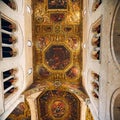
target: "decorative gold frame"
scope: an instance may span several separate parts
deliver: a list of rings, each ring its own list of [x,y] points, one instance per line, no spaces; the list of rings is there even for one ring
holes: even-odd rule
[[[42,58],[43,61],[42,62],[46,68],[50,71],[54,73],[59,73],[67,71],[68,69],[72,67],[73,63],[73,53],[72,52],[67,45],[62,42],[58,44],[63,46],[69,51],[70,55],[70,63],[64,68],[66,69],[60,70],[54,70],[52,69],[46,64],[45,59],[45,54],[49,48],[53,46],[53,45],[57,45],[58,46],[57,42],[52,42],[54,43],[51,43],[44,49],[42,53],[43,59]]]
[[[68,9],[68,1],[67,4],[66,8],[61,8],[51,9],[53,8],[50,9],[48,5],[49,4],[49,0],[44,1],[46,2],[47,10],[48,11],[58,11],[56,12],[63,11],[67,11]],[[53,0],[51,0],[51,1],[52,1]],[[54,0],[53,1],[54,3]],[[59,0],[57,0],[57,1],[58,1]],[[61,1],[62,1],[63,0],[61,0]],[[55,7],[55,6],[54,5],[54,7]]]
[[[78,119],[77,120],[79,120],[81,115],[81,111],[80,110],[81,109],[81,103],[79,99],[74,93],[71,93],[71,92],[64,88],[61,88],[62,91],[64,91],[64,94],[65,94],[65,92],[67,92],[73,95],[72,96],[74,96],[74,97],[77,101],[78,104],[77,106],[78,106],[78,108],[77,111],[79,111],[78,114],[77,114],[78,116],[77,117]],[[36,102],[37,102],[37,104],[39,107],[38,107],[38,117],[41,118],[40,109],[42,108],[40,107],[40,101],[39,100],[41,96],[45,94],[45,92],[50,91],[52,92],[52,90],[56,90],[51,88],[51,89],[49,88],[48,90],[47,89],[41,93],[39,97],[38,97]],[[56,96],[53,98],[53,100],[61,100],[62,99],[64,102],[67,102],[65,98],[65,95],[62,96],[61,97],[58,97]],[[51,116],[53,119],[57,119],[57,120],[64,120],[66,116],[63,116],[62,118],[55,118]],[[69,106],[67,108],[67,112],[66,112],[68,116],[70,113],[68,108]],[[50,116],[52,114],[51,111],[48,110],[49,112],[48,113],[50,113]],[[47,100],[51,102],[51,100]],[[56,89],[57,90],[57,89]],[[47,104],[48,104],[48,103]],[[42,120],[42,119],[41,120]]]

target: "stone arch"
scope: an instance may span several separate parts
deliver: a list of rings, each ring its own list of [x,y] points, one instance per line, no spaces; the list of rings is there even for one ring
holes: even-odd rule
[[[120,95],[119,93],[115,99],[114,106],[113,110],[114,108],[114,113],[113,111],[114,116],[114,120],[119,120],[120,118],[119,113],[120,115],[120,103],[119,98],[120,100]]]
[[[120,23],[119,25],[120,17],[120,3],[118,0],[118,3],[114,13],[112,24],[111,33],[111,43],[112,55],[115,62],[120,69],[120,46],[119,48],[120,42]]]
[[[68,118],[66,119],[79,120],[80,118],[80,108],[81,104],[79,100],[73,93],[62,89],[63,90],[59,89],[61,90],[55,89],[57,90],[54,89],[45,91],[38,97],[37,102],[37,103],[40,107],[39,109],[38,107],[39,115],[40,116],[42,117],[40,118],[47,119],[45,118],[50,119],[64,119]],[[74,107],[77,109],[72,109]],[[47,113],[47,117],[46,115]]]
[[[111,111],[111,119],[114,120],[120,120],[120,114],[119,116],[120,112],[120,88],[119,88],[115,90],[112,96],[111,101],[111,109],[110,107]]]

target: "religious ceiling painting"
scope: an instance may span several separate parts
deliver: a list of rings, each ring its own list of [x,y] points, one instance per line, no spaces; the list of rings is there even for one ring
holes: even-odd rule
[[[49,42],[49,37],[47,36],[40,36],[42,37],[38,37],[37,40],[36,44],[37,48],[41,50],[41,51],[48,45],[50,41]]]
[[[80,120],[80,102],[76,96],[74,94],[63,89],[63,87],[67,87],[69,86],[74,88],[70,90],[74,91],[73,89],[77,89],[79,91],[82,85],[81,83],[82,79],[81,73],[82,69],[82,50],[81,46],[82,42],[82,1],[80,0],[33,0],[33,39],[34,43],[33,46],[34,57],[33,55],[34,61],[34,79],[36,84],[40,86],[41,85],[48,86],[45,88],[49,88],[50,85],[52,89],[47,89],[46,92],[43,92],[38,99],[39,113],[40,119],[43,120]],[[80,92],[80,96],[82,97],[83,96]]]
[[[62,10],[63,8],[63,10],[66,9],[67,9],[67,3],[68,5],[67,0],[48,0],[48,8],[49,10],[54,9],[52,10],[57,9],[58,9]]]
[[[66,75],[69,79],[73,79],[79,76],[79,71],[80,73],[79,69],[80,68],[76,66],[72,66],[66,73]]]
[[[46,78],[50,76],[50,73],[45,67],[41,66],[39,70],[39,74],[41,77],[45,77]]]
[[[48,66],[53,70],[62,70],[66,68],[70,63],[71,61],[70,62],[71,57],[70,59],[71,56],[70,53],[65,46],[61,45],[52,45],[45,53],[45,60],[44,60],[47,65]]]
[[[31,120],[31,115],[29,106],[27,101],[20,103],[8,117],[6,120]]]
[[[73,35],[73,36],[68,37],[67,41],[66,41],[69,47],[73,50],[78,50],[79,48],[80,41],[79,38]]]
[[[34,47],[33,45],[34,53],[34,79],[35,79],[40,82],[50,82],[54,85],[55,81],[60,81],[58,82],[62,85],[65,83],[80,85],[81,81],[82,60],[81,56],[82,52],[81,48],[82,38],[82,21],[81,17],[82,13],[82,1],[80,0],[44,0],[40,1],[38,0],[34,0],[33,3],[33,10],[34,8],[33,15],[33,33]]]
[[[71,93],[66,91],[56,90],[49,90],[45,91],[42,95],[41,94],[37,101],[40,106],[39,107],[39,115],[41,119],[42,117],[42,120],[79,120],[80,118],[80,103],[77,97],[75,96]]]
[[[63,13],[51,13],[50,16],[50,20],[54,22],[55,23],[62,22],[65,18],[65,14]]]

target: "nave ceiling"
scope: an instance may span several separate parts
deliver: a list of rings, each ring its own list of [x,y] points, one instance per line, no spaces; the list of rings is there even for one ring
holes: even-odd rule
[[[82,70],[82,50],[81,46],[82,42],[82,0],[32,0],[33,16],[32,26],[33,36],[33,77],[34,81],[33,85],[29,89],[29,90],[25,92],[26,98],[30,95],[34,93],[39,91],[39,86],[46,86],[42,93],[38,96],[36,100],[38,108],[37,107],[38,115],[40,120],[80,120],[81,108],[81,102],[78,98],[79,95],[84,101],[87,96],[83,93],[85,92],[82,86],[82,78],[81,74]],[[76,89],[76,93],[72,92]]]
[[[79,87],[81,83],[82,58],[82,52],[81,48],[82,38],[82,1],[78,0],[68,0],[70,1],[64,0],[34,0],[33,3],[33,42],[34,46],[33,50],[34,56],[34,80],[43,83],[47,84],[47,82],[53,84],[53,86],[57,84],[67,84]]]
[[[65,90],[65,87],[69,86],[72,87],[80,89],[82,85],[81,75],[82,67],[82,52],[81,48],[82,38],[82,1],[80,0],[37,0],[33,1],[33,42],[34,46],[33,50],[34,56],[34,81],[42,85],[44,85],[42,84],[49,86],[47,91],[41,96],[39,98],[39,116],[44,120],[79,120],[80,118],[80,102],[77,97],[73,96],[73,94]],[[75,109],[72,108],[77,108]]]

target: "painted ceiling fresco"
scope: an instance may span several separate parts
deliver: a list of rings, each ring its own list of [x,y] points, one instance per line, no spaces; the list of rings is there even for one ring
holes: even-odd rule
[[[64,70],[70,63],[70,56],[71,56],[69,51],[62,45],[52,45],[45,53],[45,61],[44,59],[46,65],[50,67],[50,69],[55,70]]]
[[[34,79],[39,82],[47,84],[47,82],[49,82],[53,83],[59,80],[61,83],[61,85],[66,84],[76,85],[77,88],[81,83],[81,78],[82,60],[81,56],[82,56],[81,46],[82,40],[82,1],[80,0],[34,0],[33,3],[33,40],[34,44],[33,48],[34,58]]]
[[[91,112],[89,108],[87,106],[86,116],[86,120],[94,120],[94,119]]]
[[[47,90],[42,93],[37,99],[39,115],[40,120],[80,120],[80,110],[81,110],[80,106],[81,104],[77,97],[72,93],[64,89],[64,88],[68,86],[78,89],[79,91],[82,85],[81,83],[82,59],[82,52],[81,48],[82,38],[82,1],[80,0],[33,0],[33,52],[34,64],[33,62],[34,68],[34,82],[38,85],[36,86],[41,85],[50,86]]]
[[[81,47],[82,39],[82,0],[32,0],[33,16],[33,21],[32,25],[33,31],[33,61],[34,77],[33,75],[34,83],[30,87],[24,94],[26,98],[29,97],[29,99],[34,97],[34,93],[42,92],[35,98],[36,111],[37,115],[36,115],[39,120],[80,120],[81,116],[81,108],[82,104],[80,98],[84,101],[87,97],[82,86],[82,80],[81,76],[82,66],[82,51]],[[6,120],[31,120],[32,112],[26,102],[18,105],[16,108]],[[33,95],[31,98],[29,95]]]
[[[15,109],[8,117],[6,120],[31,120],[31,114],[29,106],[27,102],[27,101],[20,103]]]
[[[42,119],[43,120],[80,120],[80,103],[78,99],[74,95],[69,92],[57,90],[49,90],[45,92],[38,98],[38,105],[40,105],[41,106],[39,110],[40,112],[39,111],[40,116]]]

